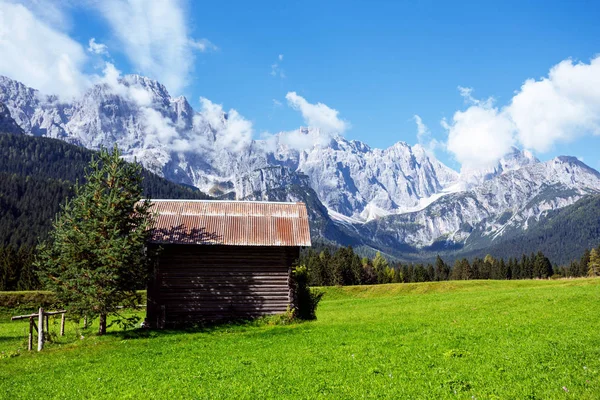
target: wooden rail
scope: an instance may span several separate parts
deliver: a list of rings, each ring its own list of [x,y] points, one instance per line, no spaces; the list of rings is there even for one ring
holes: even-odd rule
[[[29,319],[28,351],[31,351],[33,347],[33,330],[35,329],[38,334],[38,351],[42,351],[45,341],[45,333],[49,335],[49,316],[61,314],[61,320],[60,335],[64,337],[65,315],[67,310],[62,310],[47,312],[42,308],[39,308],[38,313],[26,315],[12,316],[11,320],[16,320]],[[34,318],[38,318],[38,324],[36,325]],[[44,327],[44,322],[45,324],[45,330]]]

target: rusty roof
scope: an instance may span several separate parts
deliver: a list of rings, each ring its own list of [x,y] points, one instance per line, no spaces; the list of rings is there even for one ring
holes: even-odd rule
[[[305,203],[260,202],[242,201],[179,200],[151,200],[152,206],[151,211],[155,213],[155,223],[151,239],[155,243],[245,246],[311,246],[308,218]]]

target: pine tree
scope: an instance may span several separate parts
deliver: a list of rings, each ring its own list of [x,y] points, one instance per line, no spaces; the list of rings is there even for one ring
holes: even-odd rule
[[[377,252],[375,257],[373,261],[373,267],[377,276],[378,283],[388,283],[388,277],[386,274],[386,269],[390,267],[386,259],[382,256],[380,252]]]
[[[553,275],[553,271],[551,263],[548,258],[544,256],[544,255],[541,251],[536,255],[534,263],[534,277],[546,279]]]
[[[588,276],[593,277],[595,277],[600,276],[600,252],[596,249],[592,249],[590,253],[589,261],[588,266]]]
[[[591,253],[589,249],[586,248],[582,257],[580,260],[578,274],[576,275],[582,277],[588,275],[588,273],[590,258]]]
[[[151,203],[147,200],[140,202],[142,195],[142,185],[141,165],[124,162],[116,145],[112,153],[102,149],[99,156],[91,161],[86,173],[86,184],[75,186],[75,197],[64,204],[53,226],[48,243],[40,246],[36,265],[39,269],[39,275],[46,288],[55,292],[57,297],[67,308],[70,314],[78,317],[99,318],[99,335],[105,334],[107,316],[112,315],[120,317],[118,306],[134,306],[141,300],[136,291],[146,280],[148,271],[147,256],[145,250],[152,219],[149,209]],[[135,320],[120,318],[120,322],[132,324]]]

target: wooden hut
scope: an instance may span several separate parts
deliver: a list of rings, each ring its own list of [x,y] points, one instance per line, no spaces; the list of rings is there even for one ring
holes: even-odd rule
[[[202,322],[244,319],[265,315],[285,312],[293,301],[291,278],[292,265],[299,255],[300,247],[311,245],[307,212],[304,203],[253,202],[237,201],[203,201],[152,200],[152,211],[156,213],[156,220],[149,246],[159,247],[148,289],[147,320],[151,327],[179,326]]]

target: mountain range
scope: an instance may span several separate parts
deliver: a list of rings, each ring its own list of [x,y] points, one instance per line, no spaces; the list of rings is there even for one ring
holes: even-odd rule
[[[137,75],[128,75],[97,83],[81,96],[68,101],[39,92],[7,77],[0,77],[0,127],[13,133],[54,138],[91,149],[118,145],[127,160],[138,160],[148,170],[171,181],[193,186],[216,198],[290,201],[305,201],[309,208],[313,239],[336,244],[351,244],[368,252],[378,250],[398,258],[420,258],[439,252],[461,253],[485,249],[519,236],[557,210],[571,205],[586,196],[600,193],[600,173],[575,158],[564,156],[541,162],[528,152],[515,148],[490,168],[457,172],[442,163],[423,147],[399,142],[386,149],[375,149],[359,141],[350,140],[309,127],[281,133],[256,140],[252,138],[249,123],[234,111],[227,113],[219,106],[202,98],[202,110],[195,112],[184,97],[171,98],[165,87],[156,81]]]

